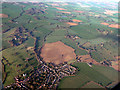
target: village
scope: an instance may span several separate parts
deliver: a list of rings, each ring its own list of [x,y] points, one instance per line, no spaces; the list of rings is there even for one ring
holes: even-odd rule
[[[25,74],[21,74],[21,77],[18,77],[20,76],[13,78],[15,79],[15,83],[14,83],[11,85],[5,87],[5,89],[12,88],[17,88],[32,89],[34,86],[34,90],[36,85],[36,89],[44,88],[42,89],[46,88],[50,89],[51,88],[56,88],[58,86],[59,82],[62,78],[66,76],[70,76],[74,74],[75,73],[77,69],[74,67],[66,63],[62,64],[61,64],[57,66],[51,63],[48,65],[50,66],[46,65],[46,63],[39,59],[38,59],[40,64],[41,64],[39,68],[37,70],[31,71],[29,75]],[[51,67],[53,68],[50,68]]]

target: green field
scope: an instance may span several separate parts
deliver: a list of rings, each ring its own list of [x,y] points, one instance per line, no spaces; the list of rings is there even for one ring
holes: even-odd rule
[[[61,40],[65,38],[65,35],[67,31],[65,30],[56,30],[51,33],[51,34],[46,37],[46,42],[49,43],[56,42]]]
[[[3,7],[2,11],[4,11],[2,13],[9,15],[10,18],[14,18],[18,16],[19,16],[19,15],[22,11],[20,6],[7,3],[3,3],[5,4],[2,4],[2,9]],[[5,8],[4,9],[4,7],[5,7]]]
[[[68,39],[64,39],[60,41],[62,41],[62,42],[71,47],[74,49],[75,49],[76,56],[77,55],[86,55],[88,53],[86,51],[79,48],[78,47],[74,42],[75,41],[72,41]]]
[[[92,82],[90,83],[85,85],[83,88],[104,88],[100,86],[99,85]]]
[[[79,88],[83,86],[88,82],[93,80],[95,82],[99,84],[104,87],[106,86],[110,83],[118,80],[118,72],[112,68],[108,67],[94,65],[91,67],[90,67],[85,63],[77,63],[77,62],[73,64],[76,68],[77,66],[79,70],[75,75],[76,76],[71,76],[63,78],[60,83],[59,86],[59,88],[73,88],[71,87],[75,88]]]
[[[3,63],[5,63],[5,72],[7,73],[7,77],[5,81],[4,86],[8,85],[16,81],[14,81],[14,77],[16,77],[16,76],[21,74],[30,72],[31,70],[31,64],[33,67],[37,65],[37,61],[34,56],[35,55],[31,55],[32,52],[29,51],[29,53],[27,53],[25,47],[24,48],[23,45],[20,46],[16,48],[14,47],[15,48],[11,48],[4,50],[3,51],[3,57],[7,58],[5,59],[8,60],[9,66],[4,59]],[[28,62],[24,60],[26,60],[26,58],[29,58],[29,61]],[[12,51],[16,50],[15,51],[15,52]]]

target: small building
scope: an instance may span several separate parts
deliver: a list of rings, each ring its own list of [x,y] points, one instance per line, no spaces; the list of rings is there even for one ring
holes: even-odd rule
[[[27,76],[25,75],[27,74],[23,74],[23,77]]]
[[[92,67],[92,63],[90,62],[91,63],[86,63],[91,67]]]

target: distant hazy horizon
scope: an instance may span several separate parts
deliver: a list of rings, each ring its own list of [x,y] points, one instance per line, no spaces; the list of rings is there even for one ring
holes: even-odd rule
[[[120,0],[99,0],[101,1],[97,0],[73,0],[75,1],[71,0],[1,0],[4,2],[27,2],[25,1],[30,2],[73,2],[86,1],[99,2],[119,2]]]

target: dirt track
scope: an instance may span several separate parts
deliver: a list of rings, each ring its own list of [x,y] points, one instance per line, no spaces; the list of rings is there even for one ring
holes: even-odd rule
[[[43,57],[43,60],[46,62],[51,62],[55,64],[59,64],[65,62],[67,62],[71,60],[75,59],[76,55],[74,52],[74,49],[70,47],[59,41],[58,42],[50,43],[45,44],[42,49],[41,52],[41,57]]]

